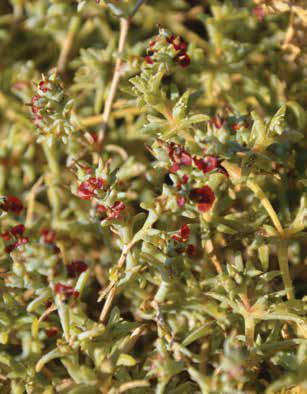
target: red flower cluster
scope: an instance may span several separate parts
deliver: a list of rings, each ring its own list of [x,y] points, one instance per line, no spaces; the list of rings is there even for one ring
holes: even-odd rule
[[[59,331],[59,329],[55,326],[48,328],[45,330],[46,332],[47,337],[50,338],[58,335]]]
[[[11,212],[17,214],[18,216],[23,209],[23,205],[21,201],[16,197],[12,196],[8,196],[4,198],[4,200],[0,206],[0,208],[7,212]]]
[[[207,156],[203,159],[199,159],[195,157],[193,157],[193,161],[197,168],[199,169],[205,174],[212,171],[212,170],[217,169],[217,171],[225,175],[226,176],[228,176],[228,174],[224,167],[221,166],[221,161],[218,157],[214,156]]]
[[[185,68],[190,65],[191,60],[190,59],[189,55],[187,53],[187,45],[185,41],[181,37],[177,37],[173,35],[171,37],[167,38],[168,43],[172,44],[173,48],[178,52],[176,55],[175,59],[181,67]]]
[[[189,238],[191,230],[187,224],[186,224],[182,226],[179,231],[179,235],[174,234],[173,236],[172,234],[172,238],[180,242],[184,242]]]
[[[71,263],[65,268],[67,268],[68,276],[71,278],[75,278],[79,276],[80,274],[88,269],[88,265],[84,262],[79,260],[73,260],[75,261],[71,261]]]
[[[83,182],[79,185],[77,193],[80,198],[84,200],[91,200],[94,196],[95,198],[96,191],[103,188],[105,184],[105,183],[104,179],[100,178],[91,177],[86,181]]]
[[[49,244],[54,244],[56,239],[56,235],[55,231],[45,228],[41,230],[40,233],[43,238],[44,243]]]
[[[56,239],[56,235],[55,231],[45,228],[43,228],[40,232],[40,234],[42,237],[44,243],[53,247],[55,253],[60,253],[60,249],[57,247],[55,243]]]
[[[182,243],[186,243],[189,238],[191,230],[187,224],[186,224],[182,226],[181,227],[178,235],[175,234],[171,236],[174,240]],[[191,257],[195,255],[195,246],[191,244],[188,244],[185,250],[186,253]]]
[[[125,208],[125,204],[124,203],[120,201],[117,201],[109,208],[101,204],[98,205],[96,209],[96,211],[99,215],[100,214],[106,213],[107,215],[106,219],[110,220],[119,218],[121,213]]]
[[[170,45],[171,43],[173,47],[177,52],[175,58],[174,58],[177,63],[183,68],[185,68],[190,65],[191,61],[190,57],[187,53],[187,46],[186,42],[181,38],[183,37],[177,37],[173,35],[169,36],[171,37],[167,37],[167,41]],[[147,64],[153,64],[154,61],[153,61],[152,57],[155,51],[154,46],[157,40],[153,40],[149,43],[150,47],[149,54],[144,58]]]
[[[196,157],[193,158],[194,163],[198,169],[200,169],[204,174],[210,172],[215,169],[219,167],[219,160],[217,157],[213,156],[206,156],[205,158],[201,159],[199,159]]]
[[[29,238],[23,236],[25,229],[24,225],[23,224],[19,224],[8,230],[6,231],[1,234],[2,239],[5,241],[10,241],[13,237],[15,241],[11,244],[6,246],[5,251],[8,253],[10,253],[19,246],[22,245],[26,244],[29,242]]]
[[[257,17],[258,21],[261,22],[263,21],[265,16],[265,12],[262,6],[261,5],[257,5],[253,10],[253,14]]]
[[[190,166],[192,163],[192,158],[190,154],[186,151],[184,149],[182,145],[179,145],[172,142],[172,143],[169,144],[168,149],[168,155],[171,160],[173,164],[170,170],[172,173],[177,172],[180,168],[182,166]]]
[[[54,288],[55,293],[58,294],[65,296],[65,298],[70,298],[71,296],[75,298],[76,298],[79,296],[79,292],[75,290],[72,286],[61,284],[63,283],[57,283]]]
[[[223,124],[224,126],[225,121],[226,120],[218,116],[213,116],[215,117],[211,118],[211,123],[218,129],[222,128]]]
[[[198,203],[198,207],[199,211],[204,212],[210,210],[215,200],[215,194],[211,188],[207,185],[204,186],[200,188],[198,188],[192,189],[189,195],[190,199],[193,201]]]
[[[31,104],[32,114],[33,112],[34,118],[34,124],[38,126],[39,126],[40,122],[43,118],[43,117],[41,114],[41,108],[38,104],[39,100],[43,97],[41,95],[37,94],[35,94],[32,99]],[[38,86],[39,89],[44,93],[48,91],[47,85],[47,81],[41,81]]]

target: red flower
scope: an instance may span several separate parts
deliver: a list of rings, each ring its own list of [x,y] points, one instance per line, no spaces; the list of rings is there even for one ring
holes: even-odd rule
[[[25,226],[23,224],[19,224],[15,226],[10,230],[10,231],[12,235],[16,237],[20,237],[24,232],[25,230]]]
[[[180,55],[176,57],[177,60],[179,64],[182,68],[185,68],[189,66],[191,62],[191,60],[188,54],[186,53],[182,54],[184,55]]]
[[[88,265],[84,262],[79,260],[74,260],[65,268],[67,268],[68,276],[72,278],[75,278],[79,276],[80,274],[88,269]]]
[[[152,63],[153,65],[153,60],[151,56],[147,55],[149,56],[145,56],[144,59],[146,63],[151,65]]]
[[[19,224],[1,234],[1,236],[5,241],[9,241],[13,236],[15,238],[15,242],[12,244],[6,246],[5,251],[8,253],[10,253],[19,246],[25,244],[29,242],[29,238],[28,237],[24,237],[22,236],[25,230],[25,228],[23,224]]]
[[[47,92],[48,90],[47,86],[46,88],[47,82],[48,81],[41,81],[39,84],[39,89],[44,92]]]
[[[231,127],[233,131],[238,131],[241,127],[242,129],[243,125],[238,123],[234,123]]]
[[[175,172],[179,170],[181,166],[190,166],[192,163],[192,158],[190,154],[186,151],[184,150],[183,146],[174,143],[170,143],[168,147],[168,153],[169,157],[174,164],[173,165],[170,170],[171,172]]]
[[[168,36],[167,41],[168,43],[172,44],[173,48],[177,51],[179,51],[175,57],[175,59],[181,67],[185,68],[186,67],[190,65],[191,60],[189,56],[186,51],[187,51],[187,46],[186,42],[181,38],[183,37],[177,37],[173,35],[169,37]]]
[[[57,336],[58,332],[59,334],[59,330],[58,328],[54,326],[55,327],[51,327],[46,329],[46,333],[47,337],[50,337],[48,338],[52,337]]]
[[[35,105],[36,105],[36,101],[38,101],[42,98],[41,97],[39,94],[35,94],[32,99],[32,104]]]
[[[61,294],[68,298],[72,296],[76,298],[79,296],[79,292],[75,290],[72,286],[61,284],[63,283],[57,283],[54,288],[55,293],[57,294]]]
[[[215,200],[215,195],[212,189],[207,185],[204,186],[200,188],[198,188],[192,189],[189,196],[191,200],[198,203],[198,208],[201,212],[205,212],[211,209],[212,206]]]
[[[3,202],[0,206],[4,211],[8,212],[12,212],[18,214],[23,210],[23,205],[21,201],[16,197],[12,196],[8,196],[6,197],[5,197]]]
[[[10,231],[6,231],[2,233],[1,236],[4,241],[9,241],[11,239],[11,235]]]
[[[102,189],[105,183],[105,181],[101,178],[90,177],[87,181],[82,182],[78,187],[77,193],[80,198],[86,200],[90,200],[94,197],[96,192],[98,189]]]
[[[194,163],[198,169],[200,169],[204,174],[210,172],[215,169],[219,167],[219,160],[217,157],[213,156],[207,156],[203,159],[197,159],[195,156],[193,159]]]
[[[16,244],[16,248],[17,247],[21,245],[27,244],[29,242],[29,238],[27,237],[23,237],[19,238]]]
[[[108,219],[118,219],[121,213],[121,211],[125,209],[125,205],[124,203],[120,201],[116,201],[111,208],[111,212],[108,216]]]
[[[84,200],[90,200],[94,197],[94,193],[89,187],[87,182],[82,182],[78,187],[77,193],[80,198]]]
[[[223,125],[225,121],[224,119],[217,116],[214,116],[211,120],[211,122],[215,127],[219,129],[222,128]]]
[[[96,211],[98,214],[101,214],[107,211],[107,209],[103,204],[99,204],[98,206],[97,204]]]
[[[172,238],[180,242],[185,242],[189,237],[191,231],[188,225],[186,224],[185,224],[180,228],[179,233],[179,235],[174,234],[173,236],[172,234]]]
[[[193,257],[196,253],[196,249],[194,245],[190,244],[188,244],[186,250],[186,252],[189,257]]]
[[[55,231],[45,228],[41,230],[40,233],[42,235],[44,242],[44,243],[49,244],[54,244],[54,243],[56,239],[56,235]]]
[[[10,253],[17,247],[17,242],[14,243],[9,245],[8,244],[5,248],[5,252],[9,254]]]
[[[259,5],[257,6],[253,9],[254,16],[255,15],[260,23],[261,22],[263,21],[265,16],[265,12],[262,6],[261,5]]]
[[[177,203],[180,208],[183,208],[185,204],[185,197],[181,196],[177,196],[176,199]]]

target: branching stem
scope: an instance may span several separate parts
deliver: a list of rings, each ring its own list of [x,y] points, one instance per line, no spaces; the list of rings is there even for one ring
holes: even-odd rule
[[[102,123],[99,135],[99,141],[103,140],[111,112],[112,107],[115,96],[120,79],[121,75],[121,68],[123,60],[123,53],[126,42],[130,24],[130,20],[122,17],[120,20],[120,36],[119,38],[117,59],[115,65],[113,77],[108,97],[106,101],[102,118]]]

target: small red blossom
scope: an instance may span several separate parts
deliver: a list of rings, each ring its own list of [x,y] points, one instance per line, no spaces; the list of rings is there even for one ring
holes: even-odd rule
[[[47,86],[45,85],[47,85],[47,81],[41,81],[39,84],[39,89],[44,92],[47,92],[48,90]]]
[[[170,143],[168,147],[168,155],[171,160],[173,164],[171,168],[171,172],[177,172],[180,168],[182,166],[190,166],[192,163],[192,158],[190,154],[180,145],[174,143]]]
[[[153,60],[151,56],[148,55],[144,57],[145,62],[150,65],[153,64]]]
[[[224,119],[219,117],[220,116],[215,116],[211,119],[211,123],[218,129],[222,128],[223,125],[225,121]]]
[[[186,242],[188,239],[190,235],[191,230],[187,224],[185,224],[180,228],[179,233],[179,235],[174,234],[173,236],[172,234],[172,238],[180,242]]]
[[[51,327],[46,329],[46,333],[47,337],[51,338],[52,337],[57,336],[59,332],[59,329],[58,328],[54,326],[55,327]]]
[[[56,235],[55,231],[45,228],[41,230],[40,233],[43,238],[44,243],[49,244],[54,244],[56,239]]]
[[[236,123],[234,125],[233,123],[231,127],[233,131],[237,131],[240,130],[243,126],[242,124]]]
[[[215,200],[215,194],[211,188],[207,185],[204,186],[200,188],[198,188],[192,189],[189,196],[191,200],[198,203],[198,207],[199,211],[204,212],[210,210]]]
[[[75,290],[72,286],[61,284],[63,283],[57,283],[54,288],[55,293],[57,294],[61,294],[68,298],[72,296],[73,297],[77,298],[79,296],[79,292]]]
[[[39,94],[35,94],[32,99],[32,104],[35,105],[37,101],[38,101],[42,98],[41,97]]]
[[[10,253],[14,250],[21,245],[27,244],[29,242],[29,238],[27,237],[20,237],[19,239],[12,244],[6,246],[5,248],[5,252],[9,254]]]
[[[120,201],[116,201],[111,208],[111,212],[108,216],[108,219],[118,219],[121,213],[121,211],[125,209],[125,205],[124,203]]]
[[[21,90],[29,86],[29,81],[19,81],[15,82],[12,86],[12,88],[16,89],[17,90]]]
[[[99,204],[98,206],[97,204],[96,211],[98,214],[101,214],[107,211],[107,209],[103,204]]]
[[[28,237],[23,237],[23,234],[25,230],[25,226],[23,224],[19,224],[1,234],[1,236],[3,240],[8,241],[12,239],[12,237],[15,238],[15,242],[5,247],[5,252],[10,253],[19,246],[22,245],[26,244],[30,241]]]
[[[105,184],[105,181],[101,178],[90,177],[87,181],[82,182],[78,187],[77,193],[80,198],[84,200],[91,200],[95,195],[97,190],[102,189]]]
[[[185,53],[185,54],[177,56],[176,58],[179,64],[182,68],[185,68],[189,66],[191,62],[191,60],[188,54]]]
[[[219,167],[219,160],[217,157],[213,156],[206,156],[205,158],[201,159],[199,159],[196,157],[193,158],[194,163],[198,169],[200,169],[203,173],[207,173]]]
[[[17,247],[17,242],[14,243],[9,245],[8,244],[5,248],[5,252],[9,254]]]
[[[186,250],[187,255],[190,257],[191,257],[195,256],[196,252],[196,249],[194,245],[190,244],[188,244]]]
[[[4,241],[9,241],[12,237],[10,231],[6,231],[2,233],[1,236]]]
[[[21,245],[27,244],[29,242],[29,238],[27,237],[22,237],[18,239],[16,246],[17,247]]]
[[[88,265],[84,262],[80,260],[74,260],[65,268],[67,268],[68,276],[71,278],[75,278],[79,276],[80,274],[88,269]]]
[[[12,235],[16,237],[20,237],[24,232],[25,230],[25,226],[23,224],[19,224],[15,226],[10,230],[10,231]]]
[[[8,212],[12,212],[16,214],[20,214],[20,213],[23,209],[23,205],[22,203],[17,197],[13,196],[8,196],[4,198],[4,200],[0,206],[4,211]]]
[[[167,38],[167,42],[171,44],[176,51],[178,51],[178,52],[175,57],[175,59],[181,67],[185,68],[190,65],[191,61],[190,57],[189,56],[186,51],[187,51],[187,45],[185,41],[184,41],[182,37],[177,37],[173,35]]]
[[[261,5],[257,5],[253,10],[253,14],[257,17],[258,21],[261,22],[264,20],[265,15],[265,11],[264,9]]]
[[[89,184],[94,188],[96,189],[100,189],[104,186],[105,182],[102,178],[98,178],[92,177],[88,179]]]
[[[106,214],[106,219],[108,220],[117,219],[119,218],[121,213],[125,208],[126,207],[124,203],[120,201],[116,201],[111,207],[106,207],[105,205],[101,204],[97,205],[96,210],[97,214]]]
[[[180,208],[183,208],[185,204],[185,197],[181,196],[177,196],[176,199],[177,203]]]
[[[180,237],[184,240],[187,240],[189,238],[191,231],[188,225],[186,224],[184,225],[180,228],[179,233]]]

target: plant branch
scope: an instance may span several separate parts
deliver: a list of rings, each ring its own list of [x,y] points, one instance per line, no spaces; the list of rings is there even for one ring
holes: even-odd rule
[[[286,293],[288,300],[290,300],[294,299],[293,285],[292,282],[289,269],[288,258],[288,241],[285,239],[281,240],[279,240],[277,246],[277,253],[279,265],[280,270],[286,292]]]
[[[62,48],[58,61],[57,66],[58,71],[62,74],[65,72],[69,57],[74,41],[75,37],[80,25],[80,19],[78,16],[74,16],[71,20],[69,26],[67,34],[64,42]]]
[[[120,20],[120,36],[119,38],[117,59],[115,65],[113,77],[108,97],[105,103],[104,110],[102,117],[102,123],[101,128],[99,134],[99,139],[100,143],[103,140],[111,112],[112,107],[121,75],[121,68],[123,60],[122,58],[125,45],[127,38],[128,33],[130,24],[130,20],[122,17]]]

